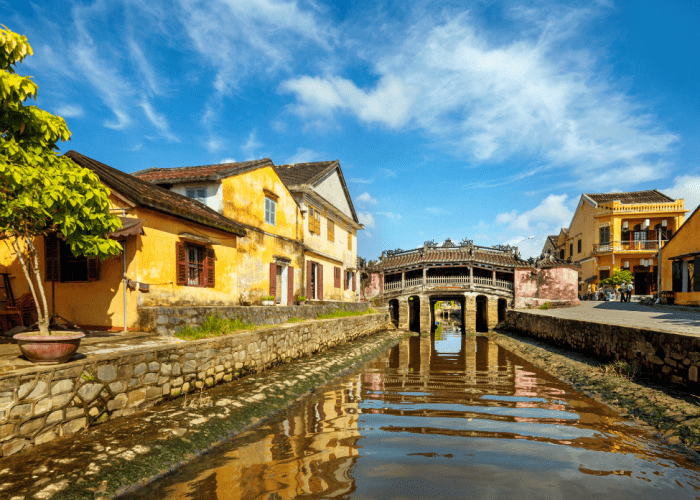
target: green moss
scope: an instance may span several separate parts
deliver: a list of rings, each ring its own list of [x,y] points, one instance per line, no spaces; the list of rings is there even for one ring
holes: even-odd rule
[[[345,317],[359,316],[363,315],[372,314],[376,313],[375,309],[369,308],[365,311],[350,311],[339,309],[331,313],[325,314],[319,314],[317,319],[329,319]]]
[[[229,334],[239,330],[254,330],[256,325],[242,321],[240,318],[234,319],[222,318],[217,315],[209,315],[204,320],[199,328],[193,328],[188,325],[175,334],[178,338],[185,340],[196,340],[206,338],[216,337]]]
[[[288,323],[295,323],[304,321],[304,320],[299,318],[293,317],[287,320]]]

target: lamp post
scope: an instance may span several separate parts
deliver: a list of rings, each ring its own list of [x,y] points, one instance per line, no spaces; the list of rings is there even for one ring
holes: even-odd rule
[[[529,239],[533,239],[536,237],[533,235],[528,237],[527,237],[520,240],[514,245],[516,250],[516,255],[519,255],[518,245],[524,241],[531,240]]]

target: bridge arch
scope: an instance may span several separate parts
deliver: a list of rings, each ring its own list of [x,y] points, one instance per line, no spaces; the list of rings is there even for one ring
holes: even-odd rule
[[[421,313],[421,301],[419,295],[413,295],[408,298],[408,326],[410,331],[417,332],[421,332]]]
[[[488,332],[489,328],[488,306],[489,302],[487,295],[478,295],[476,298],[475,325],[476,332]]]
[[[399,326],[399,303],[398,299],[392,299],[388,301],[389,310],[390,314],[390,318],[392,322],[395,326]]]

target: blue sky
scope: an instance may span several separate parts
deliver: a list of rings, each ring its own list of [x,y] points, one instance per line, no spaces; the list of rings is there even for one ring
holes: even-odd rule
[[[157,0],[29,2],[0,1],[5,26],[27,36],[35,54],[21,65],[19,73],[32,75],[39,86],[38,106],[65,117],[74,137],[62,150],[72,149],[127,172],[153,167],[175,167],[270,157],[276,164],[339,159],[359,216],[367,229],[359,234],[358,254],[373,260],[385,249],[417,247],[427,240],[471,238],[479,245],[512,244],[534,234],[519,246],[524,256],[539,254],[547,236],[568,225],[581,193],[656,189],[685,200],[689,210],[700,204],[700,3],[693,1],[424,1],[218,0],[161,2]]]

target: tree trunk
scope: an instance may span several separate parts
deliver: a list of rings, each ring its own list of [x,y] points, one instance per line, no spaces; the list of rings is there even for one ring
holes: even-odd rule
[[[47,307],[42,312],[30,271],[31,266],[35,272],[38,272],[38,261],[33,267],[31,264],[31,256],[28,244],[28,253],[26,261],[22,252],[22,248],[18,238],[14,237],[12,241],[12,245],[19,260],[27,281],[34,300],[37,313],[39,331],[40,335],[48,336],[50,334],[49,329],[49,321]],[[43,288],[38,274],[36,286],[40,288],[43,296]],[[44,306],[46,303],[44,296]]]

